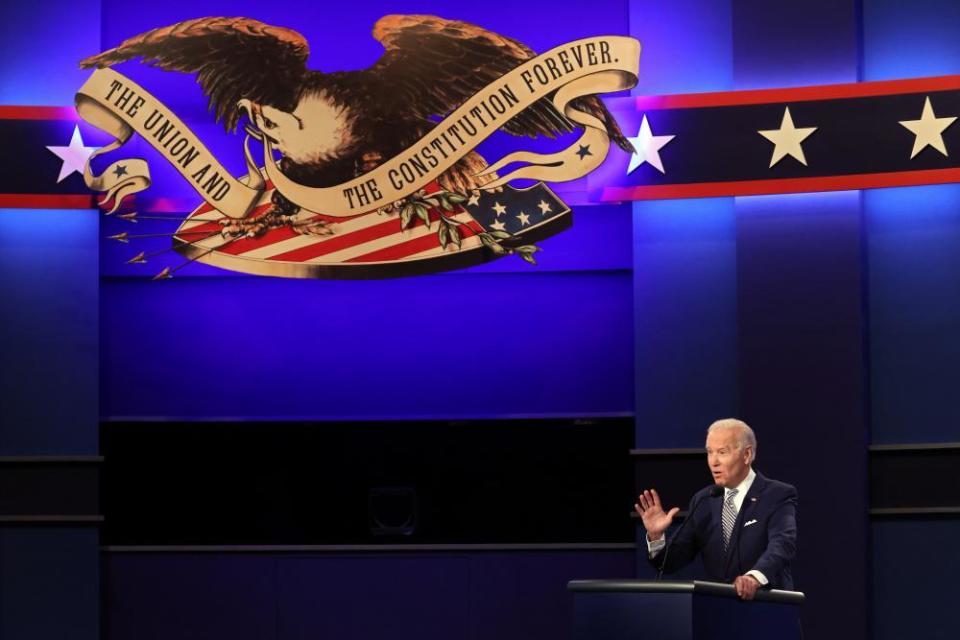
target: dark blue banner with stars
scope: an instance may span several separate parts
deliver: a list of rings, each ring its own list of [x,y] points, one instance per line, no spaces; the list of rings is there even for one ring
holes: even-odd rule
[[[72,107],[31,107],[1,106],[0,111],[0,134],[4,147],[0,169],[0,207],[15,208],[94,208],[94,198],[83,182],[82,172],[88,157],[96,148],[85,143],[77,124],[79,120]]]
[[[631,156],[613,156],[588,179],[592,201],[614,201],[745,195],[840,190],[960,182],[960,125],[954,124],[960,115],[960,76],[784,89],[617,99],[607,102],[620,124],[637,151]]]

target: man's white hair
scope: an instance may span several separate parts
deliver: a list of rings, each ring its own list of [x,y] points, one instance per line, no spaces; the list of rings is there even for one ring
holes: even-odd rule
[[[736,439],[738,450],[743,451],[746,446],[750,446],[753,453],[751,459],[751,463],[756,460],[757,454],[757,443],[755,435],[752,429],[744,422],[740,420],[731,418],[717,420],[708,427],[707,434],[708,436],[715,431],[727,429],[733,429],[737,431],[737,437]]]

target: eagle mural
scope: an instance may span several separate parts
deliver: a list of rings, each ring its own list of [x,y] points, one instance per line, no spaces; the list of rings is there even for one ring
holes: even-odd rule
[[[434,119],[446,115],[480,89],[537,54],[522,43],[469,23],[422,15],[388,15],[377,21],[372,34],[384,46],[385,54],[366,70],[328,73],[308,69],[309,44],[298,32],[247,18],[209,17],[182,22],[134,36],[115,48],[82,60],[81,67],[105,67],[138,58],[161,69],[195,74],[215,116],[230,131],[235,131],[244,113],[249,120],[245,127],[252,136],[269,139],[282,154],[280,168],[284,175],[301,184],[316,187],[336,185],[364,174],[411,145],[435,125]],[[504,124],[501,130],[513,135],[555,137],[578,127],[558,111],[547,95]],[[488,165],[480,155],[471,151],[438,179],[446,190],[465,194],[495,180],[496,174],[477,175]],[[572,100],[571,105],[602,120],[612,141],[629,153],[635,152],[608,110],[595,95]],[[294,214],[298,208],[277,193],[273,199],[279,214]]]

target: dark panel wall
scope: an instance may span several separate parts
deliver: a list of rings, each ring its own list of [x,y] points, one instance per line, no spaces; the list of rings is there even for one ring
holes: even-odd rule
[[[629,577],[632,573],[633,551],[591,551],[450,553],[317,554],[107,554],[104,565],[107,637],[144,639],[228,637],[238,640],[288,640],[304,638],[333,638],[356,639],[387,637],[405,640],[440,638],[459,640],[553,638],[571,638],[572,601],[565,587],[570,577],[589,578]]]
[[[889,640],[917,636],[920,629],[922,637],[936,640],[954,638],[957,632],[955,616],[957,587],[957,577],[960,573],[960,556],[955,552],[960,533],[960,521],[955,516],[951,518],[917,517],[905,520],[880,518],[874,521],[871,528],[873,539],[873,583],[871,594],[873,601],[873,637],[877,640]],[[915,541],[909,554],[900,553],[904,540]]]
[[[98,531],[92,526],[8,524],[0,527],[0,637],[11,640],[34,639],[82,638],[93,640],[100,637],[99,598]]]
[[[270,545],[628,543],[633,535],[627,515],[632,504],[629,451],[632,438],[631,419],[600,420],[511,420],[308,423],[111,423],[103,425],[103,467],[104,543],[108,545]]]

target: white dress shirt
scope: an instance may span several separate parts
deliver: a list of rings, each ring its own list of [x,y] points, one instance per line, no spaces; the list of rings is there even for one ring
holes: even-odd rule
[[[746,496],[757,475],[751,467],[747,475],[741,483],[736,487],[737,493],[734,497],[734,505],[738,514],[742,506]],[[652,541],[646,536],[648,547],[649,558],[654,558],[666,545],[666,535],[658,540]],[[749,571],[744,574],[754,577],[762,585],[767,585],[769,581],[763,573],[755,569]],[[724,488],[724,501],[728,497],[731,490],[730,488]],[[691,513],[686,516],[690,517]]]

